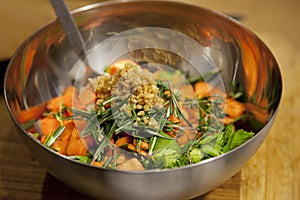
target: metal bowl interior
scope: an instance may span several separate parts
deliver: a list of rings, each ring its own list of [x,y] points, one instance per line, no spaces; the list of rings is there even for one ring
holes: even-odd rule
[[[257,134],[253,138],[237,148],[221,156],[192,165],[176,169],[164,170],[152,170],[141,172],[133,172],[115,171],[93,167],[69,160],[49,150],[39,143],[29,134],[24,131],[16,119],[19,112],[24,109],[41,103],[60,94],[65,88],[73,83],[78,74],[73,72],[79,58],[72,50],[58,21],[50,22],[25,41],[18,49],[11,60],[5,76],[4,90],[7,107],[16,126],[26,145],[33,155],[50,173],[63,182],[75,189],[97,199],[141,199],[145,196],[149,199],[190,199],[206,193],[219,185],[239,171],[243,166],[262,144],[272,125],[278,109],[282,92],[282,81],[280,72],[277,62],[268,48],[258,37],[238,22],[226,16],[201,7],[167,1],[121,1],[90,5],[74,11],[72,14],[86,41],[87,48],[91,50],[95,49],[99,43],[110,38],[114,34],[141,28],[158,28],[175,31],[192,39],[204,49],[210,60],[216,66],[222,70],[220,75],[223,81],[224,89],[228,91],[232,82],[237,82],[242,85],[251,102],[251,108],[257,111],[253,113],[264,125],[256,129]],[[146,55],[158,53],[150,50],[144,52],[137,48],[125,55],[139,62],[152,62],[161,64],[172,65],[173,60],[165,59],[164,55],[158,52],[159,57]],[[178,44],[178,38],[171,36],[163,39],[166,44]],[[182,48],[184,52],[193,52],[192,48],[186,46]],[[201,62],[195,69],[201,68]],[[174,59],[178,59],[175,55]]]

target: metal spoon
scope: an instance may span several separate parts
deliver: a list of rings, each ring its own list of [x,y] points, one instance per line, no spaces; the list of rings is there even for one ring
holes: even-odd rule
[[[88,60],[87,51],[83,37],[70,13],[64,0],[50,0],[52,6],[61,25],[62,25],[63,29],[67,36],[69,42],[71,46],[74,51],[79,57],[82,60],[86,67],[88,72],[94,71],[91,68],[90,62]]]

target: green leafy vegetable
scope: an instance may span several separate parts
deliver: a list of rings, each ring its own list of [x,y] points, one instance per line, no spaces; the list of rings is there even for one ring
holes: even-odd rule
[[[176,140],[170,140],[163,138],[158,138],[158,139],[154,148],[153,159],[155,164],[154,167],[158,167],[169,168],[175,167],[177,159],[179,159],[182,154],[182,150],[178,144]]]
[[[239,146],[245,142],[246,141],[253,137],[254,133],[252,132],[248,132],[241,129],[238,130],[232,134],[230,136],[228,139],[227,144],[223,147],[222,151],[225,153]]]
[[[205,159],[214,157],[225,153],[239,146],[251,138],[254,134],[253,132],[249,132],[242,129],[235,131],[234,126],[230,124],[220,132],[212,135],[207,136],[194,143],[193,144],[181,159],[185,159],[186,160],[181,160],[181,162],[188,162],[195,163]]]

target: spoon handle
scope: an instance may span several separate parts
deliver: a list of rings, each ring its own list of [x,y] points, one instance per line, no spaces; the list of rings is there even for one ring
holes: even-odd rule
[[[76,53],[83,61],[85,60],[87,55],[86,52],[86,48],[84,42],[84,40],[75,22],[70,13],[64,0],[50,0],[53,8],[59,21],[63,28],[65,33],[66,33],[68,39],[71,46]]]

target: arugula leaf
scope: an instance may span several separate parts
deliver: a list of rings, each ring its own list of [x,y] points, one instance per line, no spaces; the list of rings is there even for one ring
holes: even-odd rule
[[[207,157],[215,157],[220,155],[223,153],[220,150],[220,148],[218,144],[215,144],[211,145],[203,145],[201,148],[202,151],[206,158]]]
[[[161,138],[158,138],[153,149],[153,159],[156,167],[171,168],[176,166],[176,162],[178,158],[179,159],[182,154],[182,150],[176,140],[172,140],[163,138],[159,137]]]
[[[91,158],[87,156],[82,156],[76,155],[75,158],[79,161],[85,163],[90,163],[91,162]]]
[[[180,163],[195,163],[199,162],[208,158],[215,157],[225,153],[235,148],[243,143],[252,137],[255,133],[246,131],[242,129],[235,131],[235,126],[231,124],[226,126],[223,130],[215,134],[207,135],[207,136],[192,144],[192,145],[184,154],[180,159]]]
[[[233,149],[242,144],[246,141],[253,137],[254,133],[252,132],[248,132],[242,129],[240,129],[233,133],[232,133],[228,139],[228,141],[226,145],[224,146],[222,151],[225,153]]]
[[[203,158],[204,156],[201,149],[199,148],[194,148],[190,153],[191,162],[194,163],[200,162]]]

